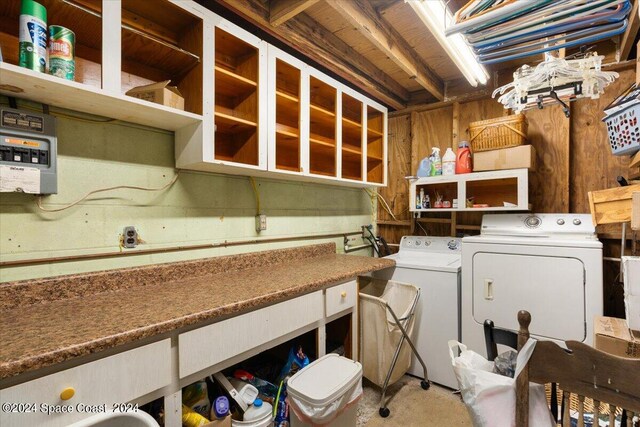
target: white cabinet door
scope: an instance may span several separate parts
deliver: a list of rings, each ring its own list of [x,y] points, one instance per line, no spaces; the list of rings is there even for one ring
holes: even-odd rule
[[[308,66],[301,61],[273,46],[269,45],[267,50],[268,54],[268,135],[267,139],[268,151],[268,170],[291,174],[302,174],[308,171],[309,136],[308,117],[309,87]]]
[[[530,255],[479,252],[474,255],[473,260],[472,310],[474,321],[481,325],[487,319],[491,319],[497,327],[518,331],[517,314],[520,309],[530,311],[533,320],[530,329],[533,335],[546,339],[569,340],[583,341],[586,337],[585,291],[584,278],[585,271],[583,263],[579,259]]]

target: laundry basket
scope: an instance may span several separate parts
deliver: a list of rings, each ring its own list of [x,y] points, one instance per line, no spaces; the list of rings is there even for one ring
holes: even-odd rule
[[[363,369],[363,376],[378,386],[382,387],[382,394],[379,414],[384,417],[389,416],[389,411],[386,406],[385,397],[387,387],[400,379],[409,369],[411,362],[411,352],[413,351],[424,370],[424,378],[421,385],[424,390],[429,388],[426,366],[415,348],[411,339],[415,321],[415,310],[420,294],[419,288],[409,284],[366,277],[360,279],[360,332],[362,348],[361,354]]]

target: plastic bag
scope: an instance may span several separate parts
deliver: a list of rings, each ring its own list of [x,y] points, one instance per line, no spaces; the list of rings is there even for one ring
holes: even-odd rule
[[[515,426],[516,389],[516,379],[529,359],[535,346],[535,340],[529,339],[518,354],[515,375],[511,378],[493,373],[494,364],[457,341],[449,341],[449,351],[453,367],[463,399],[469,412],[475,427]],[[529,427],[548,427],[555,426],[552,416],[548,407],[543,384],[530,384],[529,399]],[[457,358],[453,353],[457,347],[461,352]]]

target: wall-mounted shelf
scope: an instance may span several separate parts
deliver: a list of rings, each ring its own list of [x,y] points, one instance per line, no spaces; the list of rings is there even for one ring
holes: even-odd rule
[[[483,172],[446,176],[439,176],[419,178],[410,184],[410,211],[431,213],[444,212],[476,212],[499,211],[525,211],[530,209],[528,201],[528,169],[514,169],[510,170]],[[458,198],[458,208],[442,208],[416,209],[416,195],[419,195],[421,189],[430,196],[432,207],[438,193],[443,196],[443,200],[451,202]],[[465,204],[465,199],[474,197],[474,204],[486,204],[490,207],[468,208]],[[505,201],[514,206],[504,206]]]
[[[204,120],[202,116],[130,97],[122,94],[112,93],[80,83],[67,80],[2,62],[0,66],[0,73],[2,80],[0,87],[0,93],[64,108],[154,127],[174,131],[192,125],[200,124]]]

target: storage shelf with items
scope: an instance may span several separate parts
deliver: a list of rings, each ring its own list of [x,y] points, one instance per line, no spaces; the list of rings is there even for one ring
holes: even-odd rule
[[[385,182],[386,176],[386,112],[383,111],[369,104],[367,107],[367,181],[381,184]]]
[[[75,61],[73,74],[68,74],[69,80],[78,82],[96,88],[102,88],[102,0],[38,0],[46,12],[37,12],[46,14],[45,33],[49,36],[49,31],[46,26],[62,26],[74,32],[75,36],[73,54]],[[13,65],[18,65],[20,54],[19,39],[21,7],[22,0],[5,0],[0,3],[0,44],[2,48],[3,61]],[[46,68],[41,69],[47,73],[52,72],[49,61]],[[39,62],[33,56],[33,62]],[[26,45],[23,49],[26,53]]]
[[[338,94],[337,85],[327,81],[318,74],[313,73],[310,75],[309,110],[309,166],[311,174],[335,177],[337,173],[338,112],[337,108],[338,100]]]
[[[513,169],[500,171],[482,172],[445,176],[439,176],[419,178],[411,183],[410,190],[410,211],[415,212],[477,211],[501,211],[506,210],[525,211],[530,209],[528,198],[528,169]],[[417,202],[421,189],[424,194],[430,196],[431,208],[417,208]],[[435,193],[441,194],[443,202],[450,202],[451,205],[444,204],[439,207],[435,207],[433,197]],[[457,207],[454,207],[453,199],[457,199]]]
[[[203,101],[202,96],[203,68],[202,60],[203,48],[203,20],[184,9],[167,0],[156,2],[142,2],[135,0],[121,0],[122,30],[121,28],[122,62],[121,91],[125,93],[134,88],[169,80],[169,85],[175,86],[184,100],[184,107],[176,96],[170,102],[165,100],[165,105],[197,114],[202,114]],[[145,93],[141,98],[151,100]]]
[[[362,101],[344,92],[342,94],[342,137],[341,141],[342,161],[342,178],[357,181],[363,181],[363,107],[364,105]]]
[[[214,38],[215,42],[214,95],[215,108],[214,115],[215,130],[214,143],[214,159],[254,166],[260,166],[260,150],[259,137],[260,123],[259,119],[260,85],[260,48],[255,44],[249,43],[242,37],[220,27],[216,27]]]

